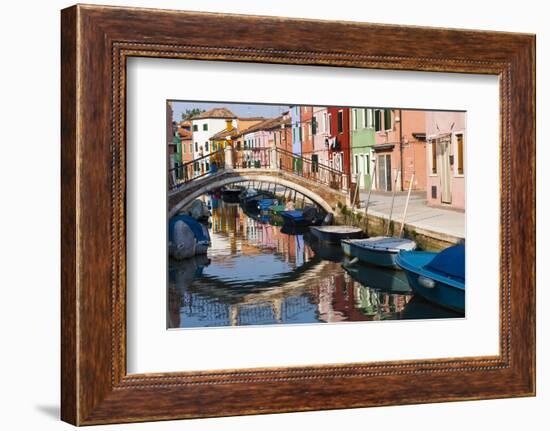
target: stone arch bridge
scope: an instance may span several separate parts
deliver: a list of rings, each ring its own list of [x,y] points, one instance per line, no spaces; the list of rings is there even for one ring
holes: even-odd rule
[[[278,170],[252,169],[241,170],[223,171],[186,183],[169,193],[168,200],[169,216],[172,217],[200,196],[210,191],[232,184],[245,183],[273,185],[281,186],[307,198],[328,212],[335,212],[338,204],[344,204],[348,203],[348,194],[308,179]]]

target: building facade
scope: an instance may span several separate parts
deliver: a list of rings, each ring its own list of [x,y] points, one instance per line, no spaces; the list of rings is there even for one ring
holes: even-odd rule
[[[328,114],[329,138],[329,146],[328,150],[329,166],[333,169],[348,175],[350,174],[350,109],[342,107],[327,107]]]
[[[466,143],[465,134],[465,114],[461,112],[452,112],[432,111],[426,113],[426,164],[428,172],[427,183],[427,200],[429,205],[448,207],[459,210],[465,210],[465,178],[466,168],[465,147]]]
[[[326,107],[312,107],[312,135],[313,147],[311,159],[313,163],[317,163],[321,165],[328,166],[329,132],[328,111]]]
[[[368,190],[371,184],[375,161],[374,152],[373,148],[376,142],[373,117],[373,109],[367,108],[352,108],[350,114],[350,137],[351,159],[351,180],[362,190]]]
[[[228,109],[224,108],[215,108],[191,117],[193,138],[193,159],[199,159],[195,164],[194,170],[196,174],[207,173],[210,169],[210,158],[204,156],[208,156],[212,151],[210,138],[217,133],[227,128],[227,121],[228,119],[235,128],[237,125],[237,118],[235,114]]]
[[[407,189],[412,179],[412,190],[423,192],[426,188],[426,180],[427,174],[425,160],[422,156],[425,152],[426,120],[426,112],[395,109],[373,109],[373,119],[375,134],[375,144],[373,148],[375,152],[376,162],[376,176],[374,184],[375,189],[381,191],[392,191],[395,186],[398,191]]]

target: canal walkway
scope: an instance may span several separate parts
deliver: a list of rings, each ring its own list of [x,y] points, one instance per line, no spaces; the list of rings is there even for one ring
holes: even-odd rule
[[[443,208],[427,206],[426,192],[412,192],[410,200],[406,220],[406,225],[419,233],[445,240],[452,242],[465,238],[465,216],[464,212],[457,211]],[[368,210],[369,215],[377,216],[387,219],[390,213],[392,196],[391,193],[375,192],[373,191],[371,195]],[[392,220],[400,224],[406,201],[407,192],[397,192],[395,198]],[[369,193],[361,191],[360,195],[361,207],[364,208]]]

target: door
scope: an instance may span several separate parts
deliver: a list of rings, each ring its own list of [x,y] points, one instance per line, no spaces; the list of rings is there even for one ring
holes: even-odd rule
[[[356,173],[358,177],[358,186],[362,189],[366,188],[365,187],[365,182],[364,161],[364,157],[361,153],[361,155],[356,155],[356,161],[355,159],[356,165]]]
[[[441,183],[441,202],[449,205],[452,201],[451,192],[451,175],[450,152],[450,140],[442,140],[438,142],[438,161]]]
[[[391,155],[387,154],[385,155],[378,155],[378,189],[384,191],[392,191],[391,170]]]

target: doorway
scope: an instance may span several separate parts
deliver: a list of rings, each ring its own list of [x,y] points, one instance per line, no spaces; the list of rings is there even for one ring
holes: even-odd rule
[[[392,191],[392,183],[391,179],[392,175],[391,170],[391,154],[385,154],[383,155],[378,155],[377,159],[378,161],[378,189],[382,191]]]
[[[451,204],[452,200],[451,191],[451,174],[450,151],[450,139],[445,139],[441,140],[438,140],[437,146],[438,164],[440,174],[441,186],[441,202],[447,204]]]

